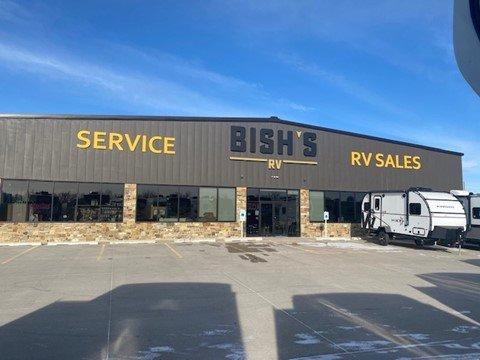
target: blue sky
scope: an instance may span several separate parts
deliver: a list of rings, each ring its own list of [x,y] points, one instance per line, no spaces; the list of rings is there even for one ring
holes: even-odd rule
[[[247,0],[163,1],[22,1],[0,0],[0,112],[13,113],[138,114],[155,115],[276,116],[286,119],[412,142],[464,152],[464,176],[467,189],[480,192],[480,120],[480,100],[459,73],[454,57],[452,41],[452,1],[442,0],[316,1]]]

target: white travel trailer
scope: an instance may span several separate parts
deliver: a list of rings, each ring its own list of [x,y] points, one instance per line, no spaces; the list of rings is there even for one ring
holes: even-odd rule
[[[464,237],[465,242],[468,243],[478,245],[480,246],[480,194],[474,194],[464,190],[452,190],[451,192],[462,204],[465,210],[467,219],[467,230]]]
[[[460,243],[467,226],[466,214],[460,201],[454,196],[448,193],[432,191],[428,189],[413,188],[405,191],[379,191],[367,193],[362,202],[362,227],[378,235],[379,241],[382,245],[387,245],[391,238],[406,239],[412,240],[419,246],[436,243],[449,246]]]

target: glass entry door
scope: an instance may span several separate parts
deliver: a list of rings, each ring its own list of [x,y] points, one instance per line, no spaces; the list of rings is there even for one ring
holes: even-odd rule
[[[299,236],[299,194],[298,190],[282,190],[260,189],[247,189],[247,236]]]

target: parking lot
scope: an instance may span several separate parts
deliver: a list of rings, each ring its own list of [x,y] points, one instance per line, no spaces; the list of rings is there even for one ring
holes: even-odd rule
[[[330,244],[279,239],[260,243],[232,243],[178,244],[172,243],[109,245],[77,245],[0,247],[0,359],[222,359],[418,359],[479,359],[480,352],[480,251],[465,249],[461,251],[441,248],[421,249],[397,245],[385,247],[359,242]]]

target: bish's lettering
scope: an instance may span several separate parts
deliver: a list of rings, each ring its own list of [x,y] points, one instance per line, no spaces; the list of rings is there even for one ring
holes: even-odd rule
[[[290,131],[279,130],[275,132],[273,129],[265,128],[258,129],[254,127],[246,128],[242,126],[231,126],[230,139],[230,151],[242,153],[248,152],[253,154],[258,153],[268,155],[285,155],[292,156],[297,142],[301,142],[302,150],[303,155],[307,157],[317,157],[317,134],[312,132]]]

